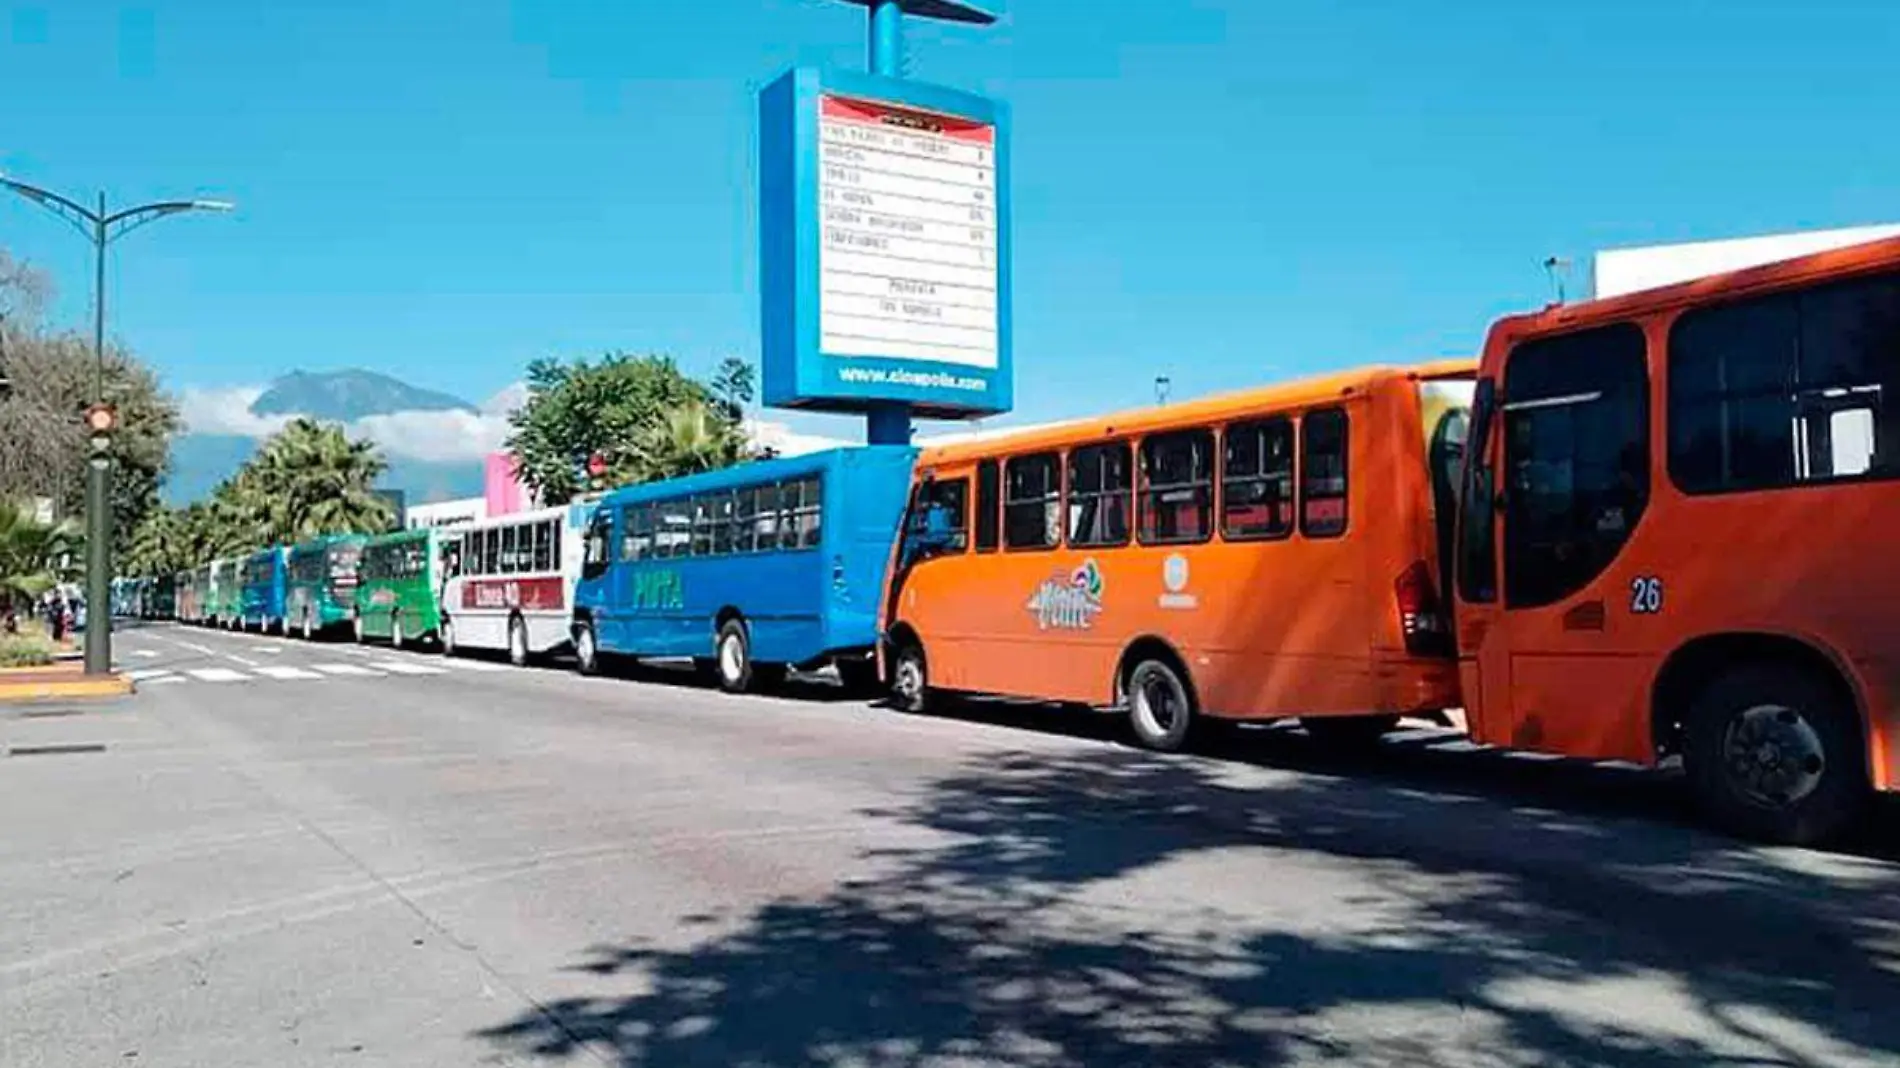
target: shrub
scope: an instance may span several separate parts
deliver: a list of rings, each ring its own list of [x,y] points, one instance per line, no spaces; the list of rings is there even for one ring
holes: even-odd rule
[[[24,627],[21,634],[0,637],[0,667],[22,667],[48,665],[53,663],[55,658],[55,646],[44,634],[26,631]]]

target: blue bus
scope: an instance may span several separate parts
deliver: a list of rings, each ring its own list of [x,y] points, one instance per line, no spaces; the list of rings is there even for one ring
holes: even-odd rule
[[[721,470],[615,490],[600,500],[586,529],[582,569],[574,595],[573,643],[578,670],[592,674],[602,655],[692,659],[724,689],[735,693],[780,681],[789,667],[807,671],[831,663],[847,686],[865,689],[876,683],[874,651],[883,578],[899,520],[906,504],[915,449],[903,446],[863,446],[751,462]]]
[[[283,628],[285,621],[285,601],[287,585],[286,548],[278,546],[257,551],[243,561],[241,576],[240,629],[248,629],[254,624],[261,633]]]

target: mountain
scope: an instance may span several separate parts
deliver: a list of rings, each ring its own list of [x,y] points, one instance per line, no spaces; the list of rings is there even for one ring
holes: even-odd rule
[[[255,416],[306,415],[326,421],[349,423],[365,417],[415,411],[478,413],[477,407],[453,395],[416,387],[378,372],[356,369],[331,372],[292,372],[273,381],[248,407]],[[162,500],[174,506],[205,498],[254,454],[261,440],[241,433],[187,432],[173,438],[171,471],[161,490]],[[414,504],[481,495],[485,486],[482,460],[422,460],[383,450],[389,467],[378,486],[404,490],[409,503]]]
[[[361,369],[315,373],[296,371],[276,379],[250,406],[254,415],[305,415],[328,421],[352,421],[367,416],[406,411],[479,411],[474,405],[452,395],[412,386],[386,375]]]

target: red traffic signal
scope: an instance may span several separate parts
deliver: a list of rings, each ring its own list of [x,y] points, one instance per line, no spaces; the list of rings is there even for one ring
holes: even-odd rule
[[[588,458],[587,469],[589,476],[597,478],[604,475],[607,469],[607,464],[604,456],[600,452],[595,452]]]

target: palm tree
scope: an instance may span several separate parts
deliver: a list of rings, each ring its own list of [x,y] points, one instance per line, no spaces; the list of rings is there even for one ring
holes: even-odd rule
[[[642,428],[635,439],[630,473],[635,481],[647,481],[674,477],[726,467],[749,456],[747,440],[738,424],[698,403],[691,403],[670,410],[656,422]]]
[[[191,564],[190,553],[179,511],[160,507],[148,513],[133,532],[125,561],[126,570],[133,574],[152,575],[173,573]]]
[[[70,519],[51,523],[40,522],[31,507],[14,502],[0,503],[0,596],[9,608],[33,601],[62,581],[70,581],[78,576],[76,562],[79,558],[79,526]]]
[[[340,428],[305,418],[293,421],[266,445],[234,487],[239,509],[261,514],[268,541],[291,544],[326,534],[372,532],[386,529],[394,515],[388,501],[374,492],[373,483],[387,468],[372,441],[351,441]]]

